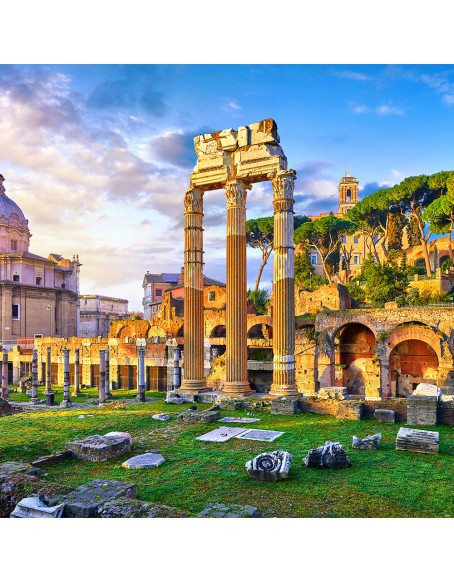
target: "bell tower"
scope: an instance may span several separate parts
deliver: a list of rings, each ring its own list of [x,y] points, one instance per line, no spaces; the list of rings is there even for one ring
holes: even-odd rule
[[[346,175],[340,180],[339,185],[339,213],[343,215],[350,209],[356,205],[358,201],[358,188],[359,180],[356,178],[350,176],[350,172],[347,167]]]

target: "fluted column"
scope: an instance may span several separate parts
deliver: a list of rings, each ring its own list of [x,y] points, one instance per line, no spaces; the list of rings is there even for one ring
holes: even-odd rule
[[[9,401],[9,394],[8,396],[9,391],[8,380],[8,351],[5,347],[2,350],[2,398]]]
[[[250,388],[248,380],[247,361],[247,290],[246,267],[246,201],[247,191],[250,187],[240,180],[234,180],[226,184],[227,219],[226,256],[227,269],[226,276],[226,380],[222,391],[226,394],[242,396],[253,392]]]
[[[203,190],[193,187],[187,190],[184,199],[185,239],[184,262],[184,377],[181,388],[182,392],[192,392],[196,393],[206,390],[206,382],[204,374],[204,317],[203,294],[203,230],[202,226],[203,214]]]
[[[293,212],[294,199],[293,194],[296,175],[295,170],[283,170],[276,173],[272,178],[272,182],[274,193],[274,258],[273,291],[273,381],[269,396],[298,396],[298,392],[295,380],[295,322],[294,299],[294,235]]]
[[[32,386],[31,397],[29,401],[30,404],[35,405],[39,404],[38,389],[38,353],[37,349],[33,349],[32,354]]]

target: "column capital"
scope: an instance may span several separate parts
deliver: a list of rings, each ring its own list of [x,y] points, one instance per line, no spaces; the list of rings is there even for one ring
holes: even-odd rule
[[[247,194],[247,190],[251,189],[251,185],[248,184],[241,180],[238,179],[227,182],[225,186],[226,192],[226,199],[228,207],[241,207],[245,208]]]
[[[296,179],[296,171],[291,169],[286,170],[282,170],[269,175],[273,187],[275,200],[277,198],[284,198],[293,199],[294,186],[294,182]]]
[[[186,190],[184,198],[185,213],[202,213],[203,209],[203,190],[196,187],[191,187]]]

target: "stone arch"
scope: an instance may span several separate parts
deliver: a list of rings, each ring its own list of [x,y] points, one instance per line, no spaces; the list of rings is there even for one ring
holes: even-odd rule
[[[167,335],[163,328],[159,326],[155,325],[151,325],[148,331],[147,337],[151,338],[152,337],[164,337],[164,339]]]
[[[249,328],[247,332],[247,337],[251,339],[262,339],[271,340],[273,336],[273,331],[272,326],[266,323],[257,323]]]
[[[359,397],[363,397],[379,389],[380,376],[378,359],[375,352],[376,338],[374,331],[368,326],[359,322],[351,322],[339,328],[333,336],[335,349],[335,379],[336,385],[347,387],[349,393]]]
[[[222,324],[223,325],[217,325],[214,327],[212,329],[209,336],[211,338],[225,338],[226,336],[226,326]]]
[[[438,333],[433,330],[428,324],[420,321],[411,321],[398,324],[390,333],[388,342],[388,346],[390,353],[400,342],[408,340],[417,340],[427,343],[435,352],[439,360],[441,360],[442,356],[440,341],[441,339]]]
[[[440,254],[438,260],[438,266],[441,267],[442,267],[445,262],[450,259],[449,253],[447,252],[443,252],[445,253]]]
[[[178,338],[183,338],[184,336],[184,325],[182,325],[182,327],[181,325],[177,331],[176,336]]]

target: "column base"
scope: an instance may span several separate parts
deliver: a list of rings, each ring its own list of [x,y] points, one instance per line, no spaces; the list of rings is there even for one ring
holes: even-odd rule
[[[221,389],[219,393],[220,396],[248,396],[256,393],[251,389],[248,382],[225,382]]]
[[[204,392],[209,391],[209,389],[206,384],[206,380],[187,380],[183,379],[182,383],[180,388],[176,388],[172,391],[177,393],[179,392],[192,393],[196,394],[200,392]]]
[[[288,385],[284,384],[282,385],[272,384],[270,391],[268,394],[268,398],[275,398],[284,396],[285,397],[292,397],[296,398],[302,395],[298,390],[296,384]]]

